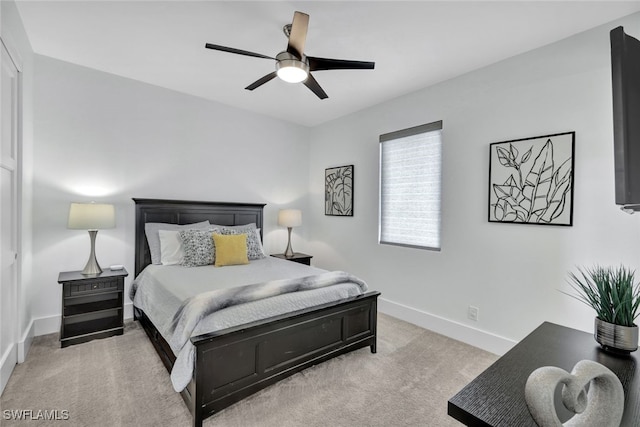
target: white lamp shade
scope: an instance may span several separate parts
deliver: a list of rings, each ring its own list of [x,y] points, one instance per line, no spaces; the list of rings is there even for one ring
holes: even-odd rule
[[[278,214],[278,225],[285,227],[296,227],[302,225],[302,214],[301,210],[293,209],[287,209],[283,210],[280,210]]]
[[[109,204],[83,203],[71,203],[69,212],[68,225],[68,229],[73,229],[94,230],[115,228],[115,210],[113,205]]]

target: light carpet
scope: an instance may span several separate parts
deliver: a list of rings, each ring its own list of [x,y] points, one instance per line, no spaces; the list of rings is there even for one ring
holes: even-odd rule
[[[372,354],[368,347],[317,365],[269,387],[205,420],[204,426],[272,427],[295,426],[313,427],[338,426],[350,427],[369,426],[460,426],[458,422],[447,415],[447,400],[496,360],[498,356],[380,313],[378,321],[378,353]],[[168,374],[138,322],[126,322],[124,335],[90,342],[60,349],[57,334],[36,337],[24,364],[17,365],[0,400],[0,426],[190,426],[190,414],[179,394],[173,391]],[[34,415],[44,410],[68,411],[68,420],[6,420],[6,410],[31,410]]]

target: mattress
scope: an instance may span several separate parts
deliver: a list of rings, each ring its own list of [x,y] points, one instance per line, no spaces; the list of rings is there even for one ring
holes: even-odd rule
[[[166,341],[171,342],[171,327],[174,317],[184,302],[197,295],[216,290],[225,289],[283,279],[302,278],[327,273],[326,270],[272,257],[267,257],[242,265],[221,267],[207,266],[189,268],[177,265],[166,266],[158,265],[148,265],[134,281],[132,288],[132,298],[134,306],[144,311]],[[191,335],[196,336],[263,319],[355,296],[363,293],[362,287],[354,283],[343,283],[316,289],[287,293],[225,308],[208,315],[199,322]],[[172,348],[176,358],[171,374],[171,378],[175,391],[182,391],[191,380],[193,373],[194,349],[189,341],[182,349]]]

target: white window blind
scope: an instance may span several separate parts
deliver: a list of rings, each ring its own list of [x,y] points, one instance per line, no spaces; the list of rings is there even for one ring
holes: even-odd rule
[[[386,134],[380,136],[380,192],[379,243],[440,250],[441,211],[441,139],[442,121],[436,122]]]

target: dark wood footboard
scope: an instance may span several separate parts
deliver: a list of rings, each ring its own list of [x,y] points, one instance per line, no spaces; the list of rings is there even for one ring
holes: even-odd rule
[[[193,426],[201,426],[204,419],[262,389],[304,369],[350,351],[369,346],[372,352],[376,353],[377,299],[379,292],[369,292],[363,295],[220,331],[191,338],[196,350],[195,370],[192,381],[182,393],[183,398],[193,415]],[[162,361],[170,372],[175,358],[168,345],[143,312],[137,310],[136,315],[149,336]]]

